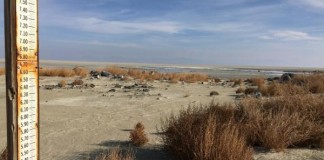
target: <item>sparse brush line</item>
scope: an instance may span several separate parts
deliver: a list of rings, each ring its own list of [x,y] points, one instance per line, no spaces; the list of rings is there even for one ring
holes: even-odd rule
[[[126,69],[114,66],[111,66],[100,70],[105,71],[106,71],[114,75],[122,75],[132,77],[135,79],[140,80],[145,80],[149,81],[158,80],[164,80],[168,81],[172,83],[176,83],[180,81],[183,81],[188,83],[192,83],[200,81],[206,81],[210,78],[208,76],[204,74],[194,73],[161,73],[154,71],[148,71],[136,69]]]
[[[79,67],[77,67],[72,69],[66,68],[42,68],[39,70],[39,74],[40,76],[55,77],[72,77],[77,76],[84,77],[88,76],[89,72],[87,69]]]

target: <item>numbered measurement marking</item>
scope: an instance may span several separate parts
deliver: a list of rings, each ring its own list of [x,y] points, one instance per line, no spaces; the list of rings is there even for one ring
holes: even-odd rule
[[[38,158],[38,116],[38,21],[38,9],[38,0],[16,0],[16,29],[17,37],[16,35],[17,55],[17,74],[18,94],[17,98],[18,108],[18,112],[17,116],[18,120],[18,160],[37,160]]]
[[[38,75],[37,62],[18,62],[18,104],[18,154],[19,160],[32,160],[37,158],[38,150],[38,91],[38,84],[37,77]]]
[[[16,0],[17,31],[17,37],[16,41],[18,53],[18,60],[37,60],[38,54],[37,56],[38,48],[38,19],[37,15],[38,11],[38,6],[37,0]]]

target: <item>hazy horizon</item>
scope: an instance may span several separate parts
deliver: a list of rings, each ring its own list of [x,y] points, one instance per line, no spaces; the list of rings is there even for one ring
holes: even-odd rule
[[[220,0],[203,0],[199,1],[189,0],[171,0],[161,1],[139,0],[95,0],[91,1],[81,0],[72,0],[68,1],[58,0],[41,0],[39,4],[40,54],[41,59],[74,61],[113,62],[131,63],[213,65],[244,66],[269,66],[292,67],[307,67],[324,68],[324,0],[276,0],[272,1],[252,0],[238,0],[234,1]],[[1,9],[0,13],[1,27],[3,31],[3,4],[0,3]],[[1,32],[0,48],[4,52],[4,33]],[[0,58],[4,58],[4,54],[0,54]]]

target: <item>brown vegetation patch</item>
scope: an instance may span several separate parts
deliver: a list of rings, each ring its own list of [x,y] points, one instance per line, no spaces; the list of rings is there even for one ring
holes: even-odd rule
[[[245,92],[245,89],[241,87],[236,90],[236,94],[240,94]]]
[[[127,150],[129,151],[124,151],[124,152],[118,148],[115,148],[110,150],[106,153],[101,153],[97,158],[96,156],[95,160],[135,160],[135,155],[133,151]]]
[[[5,68],[0,68],[0,75],[4,75],[5,73]]]
[[[63,88],[65,88],[67,84],[68,83],[64,80],[62,80],[58,83],[58,87]]]
[[[172,115],[162,122],[162,130],[164,134],[162,136],[166,149],[175,155],[178,159],[185,160],[207,160],[230,159],[252,159],[252,151],[250,147],[256,146],[281,151],[289,147],[306,147],[319,148],[323,147],[324,131],[324,101],[323,97],[308,95],[300,95],[296,96],[288,96],[266,99],[244,99],[235,106],[225,105],[211,104],[205,107],[190,107],[185,110],[181,110],[178,116]]]
[[[230,82],[233,82],[233,87],[242,85],[243,84],[243,80],[241,79],[230,79]]]
[[[2,151],[0,156],[0,160],[8,160],[8,148],[6,148],[6,149]]]
[[[248,84],[249,83],[251,83],[251,85],[259,87],[262,87],[265,83],[265,79],[261,77],[255,77],[257,78],[253,78],[247,79]]]
[[[130,139],[132,143],[136,146],[142,146],[144,145],[149,141],[146,134],[144,130],[145,129],[144,125],[140,122],[139,121],[136,125],[134,130],[130,132]]]
[[[249,95],[253,94],[257,92],[257,88],[249,87],[244,90],[244,94]]]
[[[77,79],[72,82],[72,86],[83,85],[84,83],[81,79]]]
[[[161,73],[154,71],[147,71],[136,69],[125,69],[114,66],[110,67],[108,67],[102,70],[109,72],[114,75],[122,75],[132,77],[135,79],[144,81],[144,80],[148,81],[159,80],[165,80],[170,82],[171,83],[176,83],[180,81],[182,81],[188,83],[192,83],[200,81],[206,81],[210,78],[206,75],[197,73]]]
[[[77,67],[73,69],[65,68],[42,68],[39,70],[39,74],[40,76],[55,77],[70,77],[79,76],[83,78],[87,76],[88,74],[88,70],[84,68],[78,67]]]
[[[324,93],[324,74],[311,74],[309,75],[295,75],[291,80],[291,81],[284,82],[280,82],[274,81],[267,85],[264,85],[258,86],[259,91],[265,96],[279,96],[296,95],[313,93],[316,94],[320,93]]]
[[[72,70],[75,72],[75,75],[80,76],[82,78],[84,78],[88,76],[89,72],[89,70],[85,68],[81,67],[77,67]]]
[[[163,123],[161,131],[165,132],[162,137],[164,142],[165,148],[176,156],[179,160],[235,160],[239,159],[246,160],[251,160],[253,152],[246,144],[244,135],[240,131],[239,127],[234,120],[234,110],[226,107],[212,104],[206,108],[200,107],[190,107],[185,110],[181,110],[179,116],[172,115],[161,123]]]
[[[249,99],[242,100],[238,106],[239,110],[241,110],[240,117],[241,115],[241,121],[248,138],[248,141],[253,145],[259,145],[271,149],[275,149],[279,151],[283,150],[288,147],[299,146],[316,146],[319,142],[320,139],[324,138],[324,99],[315,96],[307,95],[301,95],[297,96],[286,96],[278,98],[274,98],[265,100]]]

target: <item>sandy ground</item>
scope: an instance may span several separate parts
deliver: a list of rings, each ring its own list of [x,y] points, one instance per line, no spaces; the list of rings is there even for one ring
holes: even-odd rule
[[[43,85],[56,85],[59,81],[63,79],[70,83],[76,78],[41,77],[40,102],[41,115],[40,120],[40,151],[41,160],[66,160],[87,159],[92,158],[99,152],[118,146],[122,148],[127,148],[132,146],[128,143],[129,137],[129,132],[138,121],[142,122],[145,126],[150,140],[147,146],[140,148],[132,147],[136,152],[136,159],[141,160],[167,160],[172,158],[161,149],[161,140],[156,128],[160,126],[161,118],[168,116],[172,112],[177,113],[179,109],[187,107],[190,104],[205,104],[213,101],[221,103],[235,103],[235,91],[237,88],[218,86],[212,86],[208,84],[173,84],[158,82],[152,82],[147,85],[154,87],[147,92],[138,91],[134,89],[129,90],[120,88],[115,88],[117,92],[108,92],[118,84],[123,86],[134,85],[135,81],[125,82],[107,78],[95,79],[86,78],[85,83],[94,84],[94,88],[55,89],[51,90],[46,90]],[[279,160],[283,159],[288,160],[320,160],[324,159],[324,151],[317,150],[295,149],[280,153],[258,151],[255,155],[255,159],[262,160]],[[5,77],[0,75],[0,150],[4,148],[6,143],[5,100]],[[209,93],[215,90],[221,94],[210,98]]]

